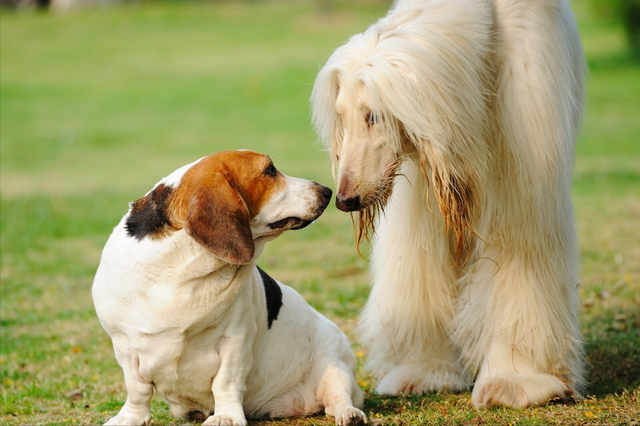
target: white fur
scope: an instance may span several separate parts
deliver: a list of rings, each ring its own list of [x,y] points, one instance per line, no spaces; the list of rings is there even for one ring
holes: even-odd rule
[[[335,51],[317,77],[312,96],[313,119],[320,137],[331,150],[339,188],[338,199],[359,196],[365,206],[384,190],[389,166],[402,162],[384,212],[378,216],[372,254],[372,292],[360,319],[361,340],[371,348],[367,366],[380,378],[378,392],[390,394],[466,389],[475,376],[473,403],[478,406],[502,405],[519,407],[543,403],[584,389],[583,354],[578,317],[578,253],[570,191],[574,145],[583,102],[583,54],[568,0],[399,0],[385,17]],[[462,183],[469,193],[457,194],[471,205],[470,216],[476,235],[467,263],[456,265],[453,232],[443,218],[439,182]],[[366,117],[370,112],[383,119],[367,126]]]
[[[193,162],[183,166],[177,169],[169,175],[160,180],[151,190],[155,189],[158,185],[163,184],[170,187],[174,188],[178,186],[182,178],[187,171],[202,160],[202,158],[198,159]]]
[[[117,360],[123,370],[128,397],[120,412],[105,424],[147,425],[151,418],[150,401],[155,389],[170,404],[172,415],[182,417],[197,410],[208,416],[204,425],[246,425],[246,417],[279,417],[311,414],[325,408],[327,414],[335,416],[337,425],[357,425],[365,421],[364,413],[354,406],[362,406],[363,398],[354,378],[355,359],[346,336],[335,325],[312,308],[291,288],[278,282],[282,295],[282,307],[269,329],[264,284],[254,262],[263,247],[256,247],[256,256],[246,265],[231,265],[214,256],[182,228],[159,238],[135,238],[128,234],[126,225],[131,209],[114,230],[105,247],[92,290],[96,311],[103,327],[112,339]],[[281,205],[274,214],[275,205],[269,201],[251,222],[256,246],[263,246],[267,238],[262,231],[267,223],[288,217],[318,214],[318,202],[312,200],[320,185],[305,180],[283,177],[285,184],[273,196]],[[195,162],[180,169],[161,182],[179,187],[183,176]]]

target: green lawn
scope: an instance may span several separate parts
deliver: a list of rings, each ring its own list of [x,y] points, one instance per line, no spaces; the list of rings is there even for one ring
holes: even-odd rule
[[[387,6],[380,1],[358,2],[350,7],[341,3],[329,14],[317,11],[317,1],[276,1],[151,3],[65,15],[0,12],[0,209],[1,252],[0,323],[0,424],[98,424],[115,414],[126,398],[123,381],[108,338],[95,317],[89,290],[103,244],[130,201],[143,195],[162,176],[199,157],[226,148],[249,148],[269,153],[283,172],[332,184],[329,162],[310,126],[308,99],[316,72],[332,50],[383,14]],[[588,105],[576,161],[574,198],[582,253],[582,321],[590,368],[589,396],[583,401],[521,410],[506,409],[474,410],[468,394],[433,394],[420,397],[384,398],[369,393],[364,408],[373,424],[422,424],[445,425],[640,424],[640,93],[640,64],[627,58],[621,28],[601,20],[585,0],[574,1],[591,72],[587,81]],[[274,276],[296,288],[315,307],[340,325],[350,338],[361,361],[367,350],[359,346],[352,330],[368,293],[367,265],[355,252],[350,219],[332,206],[318,222],[303,231],[290,233],[270,244],[259,262]],[[154,424],[178,425],[160,398],[153,399]],[[331,420],[321,417],[253,423],[268,425],[332,424]],[[374,385],[362,370],[357,378],[367,392]]]

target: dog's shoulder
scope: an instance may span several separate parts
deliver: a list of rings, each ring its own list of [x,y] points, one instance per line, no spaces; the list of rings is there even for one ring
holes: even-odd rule
[[[277,319],[283,304],[282,290],[279,284],[262,269],[258,266],[256,266],[264,287],[267,310],[268,322],[268,328],[271,328],[273,322]]]

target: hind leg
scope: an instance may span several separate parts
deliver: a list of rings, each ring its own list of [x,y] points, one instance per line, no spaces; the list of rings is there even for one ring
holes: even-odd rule
[[[339,360],[332,360],[325,363],[324,371],[320,382],[321,388],[319,393],[325,407],[326,414],[335,417],[335,422],[336,426],[358,426],[366,424],[366,414],[356,406],[362,407],[363,399],[362,393],[355,380],[352,369],[349,369],[345,363]]]
[[[472,399],[476,406],[500,405],[518,407],[541,404],[550,399],[579,391],[583,384],[583,355],[578,317],[578,250],[571,200],[571,181],[573,166],[573,151],[583,94],[582,85],[583,57],[578,36],[568,2],[559,2],[556,8],[545,2],[521,2],[496,0],[496,55],[502,71],[495,100],[494,169],[496,178],[487,186],[484,218],[485,228],[479,230],[484,245],[471,272],[456,321],[456,338],[472,366],[480,368]]]

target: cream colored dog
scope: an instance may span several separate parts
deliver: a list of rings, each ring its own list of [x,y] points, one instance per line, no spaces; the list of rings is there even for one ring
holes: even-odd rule
[[[358,425],[366,422],[365,414],[354,406],[362,406],[363,396],[354,378],[355,359],[347,339],[334,324],[314,310],[292,289],[272,279],[254,264],[267,241],[275,238],[286,230],[303,228],[320,216],[331,198],[331,190],[316,183],[286,176],[277,171],[269,157],[250,151],[225,151],[201,159],[177,170],[132,204],[106,244],[93,286],[93,298],[100,322],[112,339],[117,360],[123,370],[128,397],[120,412],[105,424],[112,425],[144,425],[151,421],[150,402],[155,389],[170,405],[172,414],[179,417],[204,420],[204,425],[245,425],[247,417],[281,417],[311,414],[324,408],[327,414],[335,417],[336,425]]]
[[[373,238],[372,271],[373,288],[361,317],[360,337],[370,348],[367,365],[379,379],[377,391],[384,394],[416,393],[466,389],[474,384],[472,400],[476,406],[502,405],[520,407],[545,403],[550,399],[584,391],[583,353],[578,318],[578,250],[571,197],[574,143],[581,116],[584,59],[569,0],[397,0],[387,15],[335,51],[319,73],[313,91],[313,118],[320,137],[330,150],[337,181],[336,204],[340,210],[358,212],[359,240],[369,232]]]

